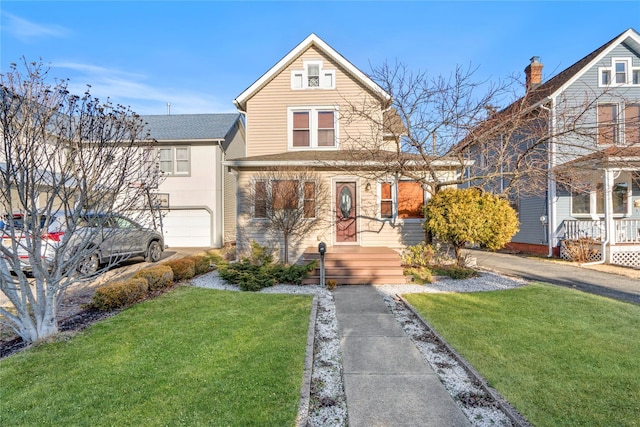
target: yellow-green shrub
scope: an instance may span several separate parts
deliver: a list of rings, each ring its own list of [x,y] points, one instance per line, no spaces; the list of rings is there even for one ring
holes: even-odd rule
[[[173,272],[175,282],[176,281],[185,280],[194,277],[195,273],[195,262],[187,257],[168,261],[162,264],[169,266]]]
[[[151,267],[145,268],[137,272],[132,278],[142,278],[147,280],[150,292],[159,289],[163,289],[169,286],[173,283],[174,276],[173,271],[169,265],[157,265]]]
[[[94,295],[90,306],[101,311],[106,311],[128,306],[144,298],[148,291],[148,283],[146,279],[142,278],[132,278],[125,281],[118,281],[110,283],[97,289]]]

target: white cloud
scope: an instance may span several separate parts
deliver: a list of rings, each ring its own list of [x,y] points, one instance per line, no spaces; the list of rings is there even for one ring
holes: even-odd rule
[[[146,77],[145,75],[87,64],[83,64],[71,62],[52,63],[53,68],[62,68],[73,71],[77,74],[71,78],[69,84],[70,93],[81,94],[85,92],[89,83],[91,95],[104,101],[108,98],[114,103],[130,106],[132,110],[140,114],[165,114],[167,110],[167,103],[171,103],[171,114],[211,113],[234,112],[235,110],[230,100],[220,100],[202,93],[190,89],[156,86],[145,83]]]
[[[50,37],[64,38],[70,35],[70,30],[62,26],[53,24],[49,25],[36,23],[6,12],[2,12],[6,23],[3,27],[8,33],[23,41],[27,41],[35,38]]]

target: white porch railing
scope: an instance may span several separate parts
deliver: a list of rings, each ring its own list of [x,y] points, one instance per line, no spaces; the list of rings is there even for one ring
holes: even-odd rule
[[[596,240],[602,240],[605,235],[605,225],[603,220],[564,220],[563,222],[565,234],[564,237],[567,240],[576,240],[582,238],[592,238]]]
[[[620,220],[614,222],[616,230],[616,243],[640,243],[640,220]]]
[[[570,240],[574,240],[587,237],[592,238],[599,241],[604,240],[605,234],[605,225],[603,220],[566,220],[563,222],[565,234],[565,239]],[[615,243],[640,243],[640,220],[614,220],[615,230]]]

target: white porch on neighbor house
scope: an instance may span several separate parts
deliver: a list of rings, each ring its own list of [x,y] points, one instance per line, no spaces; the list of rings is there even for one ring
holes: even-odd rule
[[[562,226],[564,234],[564,240],[573,241],[586,238],[593,239],[593,245],[594,252],[589,262],[602,261],[603,243],[605,244],[605,262],[612,264],[636,268],[640,268],[640,219],[621,219],[613,221],[613,232],[607,237],[605,220],[564,220]],[[561,257],[566,259],[570,258],[561,245]]]

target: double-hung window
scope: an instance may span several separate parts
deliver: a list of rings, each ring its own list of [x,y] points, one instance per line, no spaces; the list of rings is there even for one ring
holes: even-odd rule
[[[619,108],[618,104],[599,104],[597,107],[597,124],[598,128],[597,135],[597,140],[598,144],[605,145],[615,144],[619,143]]]
[[[145,150],[143,154],[143,161],[145,170],[152,171],[151,162],[156,163],[162,174],[167,175],[179,176],[182,175],[186,176],[190,174],[190,147],[186,146],[165,146],[157,148]]]
[[[252,197],[253,207],[252,217],[262,219],[272,217],[280,217],[289,215],[294,217],[301,213],[303,218],[316,218],[316,181],[304,181],[285,179],[275,180],[261,180],[253,182],[253,193]],[[286,213],[288,210],[291,214]]]
[[[629,104],[625,105],[624,114],[624,141],[626,145],[634,145],[640,144],[640,103],[638,104]]]
[[[289,108],[289,147],[292,149],[299,149],[336,148],[338,144],[338,112],[332,107],[297,107],[295,108]]]
[[[415,181],[401,180],[395,183],[389,182],[383,182],[379,184],[379,216],[383,219],[396,217],[400,219],[424,219],[423,209],[425,202],[425,193],[422,184]]]

